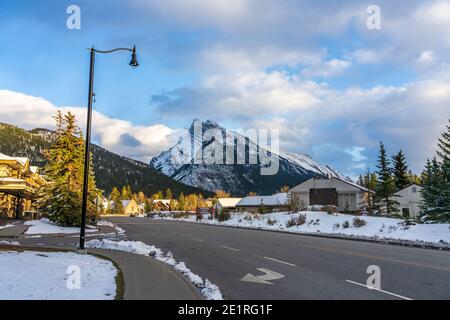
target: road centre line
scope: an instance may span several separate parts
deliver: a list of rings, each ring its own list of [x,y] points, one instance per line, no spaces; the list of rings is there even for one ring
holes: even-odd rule
[[[238,252],[240,252],[240,250],[238,249],[226,246],[222,246],[224,245],[220,246],[220,247],[230,250]]]
[[[264,257],[264,258],[269,260],[277,262],[291,266],[295,267],[297,265],[287,262],[272,258],[265,256]]]

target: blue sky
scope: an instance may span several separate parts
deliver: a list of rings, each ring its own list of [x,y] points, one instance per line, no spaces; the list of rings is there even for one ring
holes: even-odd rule
[[[194,118],[212,119],[225,126],[244,129],[255,128],[280,129],[281,147],[290,151],[305,153],[352,176],[374,167],[379,140],[384,141],[390,153],[404,149],[413,170],[420,172],[427,157],[433,156],[436,139],[450,116],[450,35],[441,31],[450,28],[450,1],[377,1],[381,11],[381,30],[369,30],[366,25],[368,1],[325,1],[213,0],[53,1],[0,0],[0,115],[4,120],[29,128],[36,126],[52,127],[50,115],[57,108],[73,109],[82,117],[86,103],[89,57],[87,48],[93,45],[100,49],[137,45],[140,67],[134,71],[128,66],[129,56],[126,52],[98,56],[96,61],[94,137],[97,142],[115,152],[146,161],[171,145],[178,129],[188,127]],[[66,8],[73,3],[81,8],[81,30],[68,30]],[[16,108],[27,110],[28,116],[17,116]]]

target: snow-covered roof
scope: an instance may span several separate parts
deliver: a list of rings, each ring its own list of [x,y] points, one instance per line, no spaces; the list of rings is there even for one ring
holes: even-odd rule
[[[226,208],[230,208],[235,207],[242,198],[220,198],[217,200],[221,207]]]
[[[37,173],[39,169],[39,167],[35,166],[30,166],[30,171],[33,173]]]
[[[122,200],[122,204],[124,208],[128,206],[131,201],[132,200]]]
[[[152,203],[153,204],[157,203],[161,203],[165,205],[170,206],[170,204],[171,200],[169,199],[154,199]]]
[[[24,157],[13,157],[0,153],[0,160],[14,160],[18,162],[23,165],[27,164],[28,158]]]
[[[287,193],[279,193],[274,195],[268,196],[250,196],[242,198],[237,204],[237,206],[258,206],[262,204],[268,206],[284,205],[287,204],[288,199],[287,198]]]

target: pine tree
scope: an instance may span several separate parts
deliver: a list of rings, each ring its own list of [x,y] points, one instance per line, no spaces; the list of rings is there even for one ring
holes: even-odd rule
[[[450,161],[450,125],[446,125],[447,131],[443,133],[442,134],[441,138],[439,138],[438,143],[438,149],[437,153],[439,156],[443,161],[445,160]],[[450,120],[449,118],[449,122],[450,124]]]
[[[421,219],[425,222],[433,223],[442,222],[450,222],[450,217],[448,207],[448,200],[446,199],[445,188],[446,184],[443,169],[435,157],[431,162],[428,160],[426,165],[423,182],[423,187],[421,191],[422,199],[421,207],[422,213]]]
[[[114,214],[123,214],[124,209],[123,207],[122,200],[122,196],[117,187],[113,187],[112,191],[110,195],[110,200],[111,200],[113,205],[112,212]]]
[[[450,222],[450,126],[447,124],[447,131],[443,133],[438,143],[438,149],[437,153],[441,160],[439,162],[435,157],[431,162],[427,161],[426,167],[422,175],[422,179],[423,189],[421,190],[422,200],[421,208],[422,212],[422,216],[421,217],[424,222],[439,223],[446,223]]]
[[[167,189],[166,192],[166,199],[167,199],[171,200],[173,197],[172,193],[170,189]]]
[[[398,212],[398,208],[399,203],[393,197],[394,193],[396,192],[395,181],[392,176],[390,166],[390,162],[386,154],[386,151],[382,142],[380,142],[380,154],[378,158],[378,166],[377,164],[378,172],[377,170],[378,180],[375,198],[376,198],[376,202],[380,204],[383,212],[385,209],[388,215]]]
[[[397,154],[392,157],[393,167],[393,175],[395,183],[395,186],[397,190],[401,190],[408,186],[410,184],[410,180],[408,174],[408,166],[406,162],[406,158],[401,149]]]
[[[54,142],[50,148],[46,153],[48,163],[45,168],[45,172],[47,177],[50,181],[42,191],[39,205],[41,211],[47,215],[50,220],[61,225],[68,226],[79,226],[81,222],[81,216],[82,196],[84,172],[84,144],[81,131],[76,124],[75,116],[69,112],[64,115],[59,111],[55,117],[56,123],[56,137]],[[96,186],[92,162],[91,160],[89,169],[87,215],[91,220],[95,220],[97,216],[95,201],[97,197],[100,193]]]

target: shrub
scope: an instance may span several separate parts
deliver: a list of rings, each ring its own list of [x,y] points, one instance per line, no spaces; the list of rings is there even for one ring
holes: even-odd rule
[[[222,222],[230,219],[231,217],[230,211],[227,209],[223,209],[217,214],[217,218],[219,222]]]
[[[253,216],[251,215],[245,215],[243,219],[246,221],[250,221],[249,222],[253,220]]]
[[[337,213],[337,209],[336,206],[330,205],[328,205],[324,207],[324,209],[329,215],[333,215],[333,214]]]
[[[366,225],[366,221],[362,219],[358,218],[354,218],[353,221],[353,227],[359,228]]]
[[[333,229],[335,230],[340,228],[340,224],[338,223],[337,223],[333,225]]]
[[[277,220],[275,219],[268,218],[267,220],[267,224],[271,226],[275,225],[277,222]]]
[[[291,217],[291,219],[286,222],[286,227],[289,228],[293,226],[298,226],[302,225],[306,223],[306,216],[305,214],[301,214],[297,217]]]
[[[345,229],[350,227],[350,225],[348,221],[347,220],[343,222],[342,227]]]

